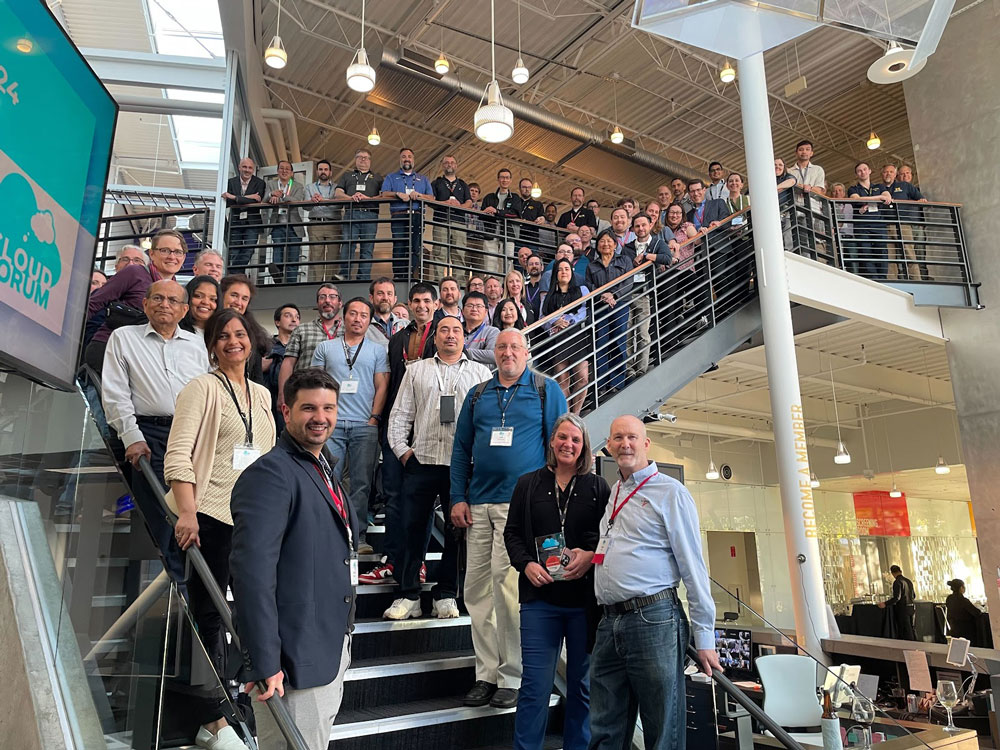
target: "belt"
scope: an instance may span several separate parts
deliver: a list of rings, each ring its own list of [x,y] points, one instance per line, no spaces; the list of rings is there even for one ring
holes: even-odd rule
[[[603,605],[604,614],[609,616],[626,614],[637,611],[644,607],[661,600],[670,599],[676,603],[678,602],[677,592],[675,587],[669,587],[651,595],[636,597],[620,602],[607,605]]]
[[[160,426],[171,426],[173,417],[171,416],[137,416],[135,417],[137,424],[148,424]]]

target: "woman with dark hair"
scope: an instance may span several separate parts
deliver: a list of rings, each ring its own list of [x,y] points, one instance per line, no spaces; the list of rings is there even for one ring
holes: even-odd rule
[[[562,746],[567,750],[585,750],[589,743],[589,662],[599,616],[593,585],[592,560],[599,538],[599,524],[609,499],[610,488],[604,479],[592,472],[593,461],[588,434],[580,417],[567,413],[556,419],[546,451],[546,466],[520,477],[512,494],[504,536],[505,546],[513,568],[518,570],[522,659],[522,678],[515,719],[514,750],[542,750],[557,659],[565,640],[567,655],[567,691]]]
[[[230,504],[231,491],[242,470],[275,445],[275,424],[270,410],[271,400],[267,388],[249,381],[247,370],[253,347],[245,317],[229,308],[211,317],[205,330],[205,340],[213,370],[190,381],[178,395],[164,461],[164,477],[170,488],[167,503],[178,516],[173,535],[182,551],[194,545],[200,549],[219,588],[225,592],[229,582],[229,559],[233,526]],[[220,614],[215,608],[200,577],[194,574],[187,585],[191,611],[204,646],[219,675],[225,675],[226,641]],[[218,695],[201,699],[196,718],[200,727],[196,740],[198,746],[224,750],[238,750],[245,747],[224,719]]]
[[[271,338],[249,311],[250,302],[256,294],[256,287],[251,279],[243,274],[232,274],[224,277],[220,283],[221,299],[221,308],[235,310],[244,316],[253,348],[248,373],[251,380],[262,385],[265,384],[263,369],[263,357],[269,355],[271,350]]]
[[[510,328],[515,328],[521,331],[525,326],[525,321],[520,308],[514,300],[510,298],[502,298],[499,302],[495,311],[491,324],[500,331]]]
[[[978,623],[983,612],[965,597],[965,585],[962,579],[954,579],[947,583],[953,592],[945,600],[949,633],[952,637],[967,638],[973,647],[979,645],[978,640]]]
[[[204,331],[208,321],[218,308],[221,295],[219,283],[212,277],[207,275],[200,275],[193,278],[186,286],[188,297],[188,312],[178,325],[191,333],[197,332],[204,336]]]
[[[587,316],[586,305],[582,304],[567,310],[563,309],[588,294],[588,288],[577,284],[572,264],[565,258],[559,258],[553,265],[550,289],[543,301],[541,310],[542,318],[552,317],[542,323],[550,338],[542,346],[548,353],[543,359],[542,367],[551,371],[566,396],[571,413],[580,415],[589,379],[589,364],[586,356],[589,339],[583,328]],[[575,383],[571,381],[571,375],[575,376]],[[551,316],[561,310],[561,315]]]

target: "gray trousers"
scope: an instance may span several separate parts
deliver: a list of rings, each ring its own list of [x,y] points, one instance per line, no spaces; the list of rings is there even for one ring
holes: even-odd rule
[[[344,676],[350,664],[350,638],[344,635],[340,668],[335,679],[326,685],[299,690],[286,686],[283,700],[310,750],[326,750],[329,744],[331,729],[342,702]],[[270,710],[265,703],[254,700],[253,705],[259,750],[287,750],[288,745],[275,723]],[[258,693],[256,687],[252,693],[255,699]]]

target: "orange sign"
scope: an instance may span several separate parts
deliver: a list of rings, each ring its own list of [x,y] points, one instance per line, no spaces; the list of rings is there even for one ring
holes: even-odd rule
[[[859,536],[910,536],[910,530],[905,495],[899,498],[892,498],[886,491],[866,491],[853,494],[858,532]]]

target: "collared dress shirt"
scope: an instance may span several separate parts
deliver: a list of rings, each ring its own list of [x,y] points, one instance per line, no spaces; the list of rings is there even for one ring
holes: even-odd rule
[[[464,401],[468,391],[491,377],[491,372],[486,366],[470,360],[463,354],[457,362],[450,364],[444,363],[436,353],[434,357],[413,362],[407,368],[391,411],[388,426],[388,441],[393,452],[400,458],[412,449],[417,460],[424,465],[450,465],[458,410]],[[440,399],[441,395],[453,395],[455,399],[455,420],[446,424],[440,424]]]
[[[177,395],[193,379],[209,371],[209,362],[205,343],[201,335],[186,331],[178,326],[172,338],[165,339],[148,323],[144,325],[124,326],[112,332],[105,354],[102,377],[102,399],[108,423],[116,432],[126,447],[145,439],[135,420],[137,416],[173,416]]]
[[[707,198],[711,200],[725,200],[727,197],[729,192],[726,186],[725,180],[721,180],[709,186],[706,192]]]
[[[697,649],[714,649],[715,604],[711,592],[709,575],[702,555],[699,521],[693,498],[681,483],[659,472],[654,461],[634,473],[626,480],[621,479],[611,488],[611,497],[600,525],[600,533],[612,538],[603,563],[595,566],[595,591],[599,604],[612,604],[654,594],[683,582],[686,588],[693,638]],[[609,520],[616,502],[620,505],[647,477],[651,477],[619,512],[609,533]]]

